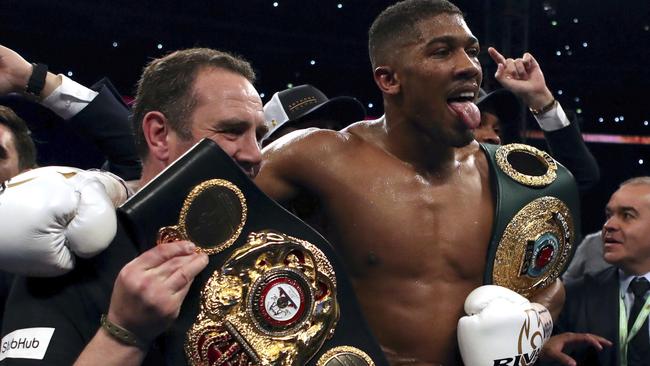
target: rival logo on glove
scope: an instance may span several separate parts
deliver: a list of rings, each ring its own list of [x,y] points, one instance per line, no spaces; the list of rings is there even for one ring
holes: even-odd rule
[[[513,358],[506,358],[494,360],[493,366],[511,366],[509,365],[516,366],[533,365],[539,354],[540,349],[536,349],[530,354],[523,354],[517,355]]]
[[[536,303],[532,303],[533,309],[525,310],[527,316],[520,330],[517,348],[518,354],[514,356],[493,360],[493,366],[522,366],[533,365],[537,359],[543,345],[546,341],[551,336],[553,325],[552,319],[550,314],[546,308]],[[531,347],[532,351],[525,353],[524,349]]]

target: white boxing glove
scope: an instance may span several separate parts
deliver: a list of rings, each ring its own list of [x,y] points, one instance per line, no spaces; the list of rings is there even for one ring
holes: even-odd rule
[[[545,307],[536,303],[531,303],[524,297],[515,292],[504,287],[492,285],[484,285],[471,292],[466,299],[464,306],[467,316],[463,316],[458,323],[458,339],[461,355],[465,366],[515,366],[532,365],[536,360],[543,345],[551,335],[553,324],[551,315]]]
[[[63,274],[74,268],[75,256],[86,258],[94,256],[106,248],[115,236],[117,226],[115,208],[126,200],[129,194],[128,188],[121,179],[111,173],[99,171],[87,171],[66,167],[44,167],[28,171],[6,181],[0,189],[0,269],[13,273],[32,276],[54,276]]]

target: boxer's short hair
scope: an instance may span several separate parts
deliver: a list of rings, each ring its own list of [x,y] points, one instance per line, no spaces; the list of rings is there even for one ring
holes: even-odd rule
[[[370,60],[373,68],[384,62],[392,50],[397,46],[398,42],[403,43],[409,42],[418,37],[419,33],[417,27],[417,23],[421,21],[444,13],[449,14],[458,14],[464,16],[460,9],[453,4],[445,0],[405,0],[397,3],[387,8],[378,15],[369,29],[369,40],[368,44]]]
[[[255,79],[255,74],[249,62],[238,56],[225,52],[207,48],[193,48],[173,52],[163,57],[153,60],[145,67],[138,83],[132,120],[134,128],[138,153],[143,160],[148,152],[148,146],[142,128],[142,121],[147,112],[158,111],[164,114],[173,130],[183,139],[188,139],[192,138],[189,118],[196,104],[193,91],[194,82],[199,71],[210,67],[224,69],[240,75],[254,83]]]

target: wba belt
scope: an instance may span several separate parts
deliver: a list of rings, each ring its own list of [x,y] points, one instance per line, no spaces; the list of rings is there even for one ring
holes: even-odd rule
[[[173,365],[305,365],[332,366],[340,364],[366,366],[388,364],[365,322],[342,263],[330,245],[316,232],[265,195],[213,141],[204,139],[166,169],[117,210],[120,220],[135,243],[145,243],[139,250],[143,251],[154,245],[181,239],[190,240],[209,255],[209,264],[195,279],[181,308],[180,316],[161,339],[166,364]]]
[[[482,144],[490,166],[491,183],[495,205],[495,214],[491,240],[488,249],[484,283],[500,285],[516,291],[525,296],[552,283],[562,274],[573,255],[580,230],[580,215],[579,196],[576,184],[570,172],[546,153],[531,146],[520,144],[511,144],[502,146]]]

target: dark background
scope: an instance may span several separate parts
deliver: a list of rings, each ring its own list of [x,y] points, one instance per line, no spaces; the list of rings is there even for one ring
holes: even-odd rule
[[[30,61],[47,63],[52,71],[67,74],[87,86],[106,75],[126,97],[132,95],[137,78],[147,60],[180,48],[206,46],[238,53],[252,62],[258,74],[257,87],[265,103],[274,92],[291,86],[310,82],[330,96],[347,95],[356,97],[364,103],[370,116],[381,116],[381,97],[372,80],[366,49],[367,29],[376,15],[394,1],[332,0],[277,0],[277,7],[272,0],[204,1],[44,0],[0,0],[0,43],[17,51]],[[484,47],[495,46],[507,55],[519,57],[524,50],[532,52],[541,65],[549,86],[566,110],[574,111],[583,132],[624,135],[648,135],[650,114],[646,107],[650,82],[650,0],[607,1],[581,0],[518,1],[514,0],[455,1],[466,14],[469,25]],[[589,143],[601,167],[602,182],[583,201],[583,232],[591,232],[602,224],[604,204],[619,182],[632,176],[648,174],[648,145]],[[41,163],[76,164],[83,167],[97,166],[101,158],[90,145],[76,138],[51,113],[31,107],[18,108],[30,124],[37,139]],[[493,81],[494,65],[484,52],[481,58],[485,74],[484,88],[493,89],[499,86]],[[538,129],[532,118],[527,122],[530,129]],[[543,141],[529,140],[533,144],[543,147]]]

